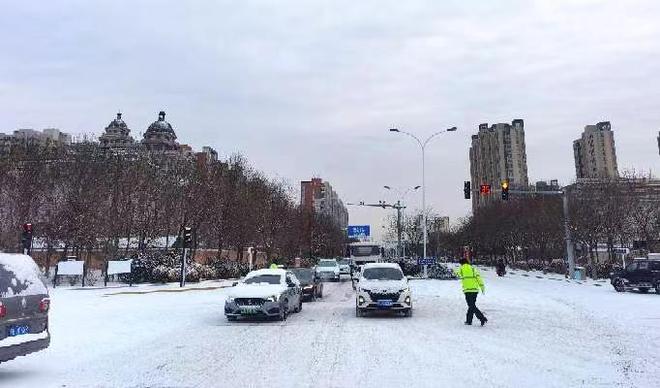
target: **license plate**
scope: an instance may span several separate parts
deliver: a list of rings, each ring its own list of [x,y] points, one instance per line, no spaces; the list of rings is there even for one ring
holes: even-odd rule
[[[242,315],[253,315],[257,313],[258,311],[258,309],[256,308],[248,307],[244,307],[240,309]]]
[[[385,308],[387,308],[392,307],[393,303],[393,301],[391,300],[378,300],[377,303],[378,307]]]
[[[8,336],[12,337],[15,336],[27,334],[29,333],[29,326],[27,325],[12,325],[11,327],[10,325],[8,332]]]

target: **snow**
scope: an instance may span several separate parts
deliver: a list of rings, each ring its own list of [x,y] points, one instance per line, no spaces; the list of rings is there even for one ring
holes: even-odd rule
[[[48,331],[44,331],[40,333],[29,334],[25,334],[11,337],[7,337],[1,340],[0,341],[0,348],[7,347],[28,342],[48,338]]]
[[[14,273],[8,277],[0,279],[0,296],[5,297],[9,297],[17,295],[27,295],[46,294],[47,290],[45,285],[39,277],[39,271],[37,266],[30,256],[19,254],[0,253],[0,269]]]
[[[442,386],[491,387],[533,386],[548,387],[656,387],[660,376],[660,295],[615,292],[608,283],[567,281],[556,275],[526,274],[517,271],[499,279],[492,270],[481,269],[488,294],[479,296],[477,304],[490,320],[485,327],[464,325],[466,305],[458,281],[410,280],[414,304],[413,318],[376,315],[363,318],[354,317],[354,294],[349,281],[324,284],[324,299],[305,304],[301,313],[291,315],[286,322],[243,321],[230,323],[223,317],[223,305],[230,288],[221,288],[232,282],[205,282],[188,287],[181,293],[175,285],[86,290],[61,288],[51,291],[51,345],[49,349],[20,358],[0,366],[0,386],[22,387],[99,386],[203,386],[304,387],[438,387]]]

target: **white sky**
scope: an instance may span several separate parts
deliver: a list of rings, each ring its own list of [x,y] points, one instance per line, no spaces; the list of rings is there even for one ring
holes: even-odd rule
[[[427,201],[434,210],[455,219],[469,213],[469,201],[462,199],[462,182],[469,177],[468,150],[471,136],[479,123],[510,122],[517,117],[525,120],[530,182],[558,178],[563,184],[574,179],[572,143],[586,125],[605,120],[612,121],[620,170],[660,171],[657,141],[660,119],[660,2],[654,1],[358,1],[73,1],[19,2],[0,0],[0,133],[20,128],[56,127],[71,133],[100,133],[120,108],[136,139],[163,109],[182,143],[216,148],[223,157],[239,151],[268,175],[289,180],[298,197],[299,181],[317,175],[330,182],[345,202],[395,200],[381,186],[407,187],[421,184],[420,159],[412,139],[386,131],[393,125],[424,137],[440,129],[457,126],[459,131],[434,140],[427,150]],[[350,208],[351,224],[369,223],[376,232],[386,212],[380,209]],[[420,193],[408,196],[409,207],[420,207]]]

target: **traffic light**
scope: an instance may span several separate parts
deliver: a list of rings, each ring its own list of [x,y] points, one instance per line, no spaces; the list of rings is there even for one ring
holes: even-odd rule
[[[183,237],[183,246],[187,248],[191,246],[192,244],[193,239],[192,234],[192,228],[190,227],[183,227],[182,233]]]
[[[21,240],[23,248],[26,250],[29,255],[31,247],[32,246],[33,230],[33,225],[30,223],[26,223],[24,224],[23,225],[23,231]]]
[[[465,181],[464,184],[464,198],[466,199],[470,199],[471,197],[471,182],[469,181]]]
[[[480,191],[481,195],[490,195],[491,191],[491,185],[487,184],[482,184],[480,187]]]
[[[508,200],[509,198],[509,181],[510,180],[506,179],[501,182],[501,192],[502,200]]]

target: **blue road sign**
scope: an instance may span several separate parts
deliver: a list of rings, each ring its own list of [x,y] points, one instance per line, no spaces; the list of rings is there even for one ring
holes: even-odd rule
[[[370,236],[370,225],[349,225],[347,228],[347,234],[349,238],[353,238],[368,237]]]
[[[422,258],[418,258],[418,265],[435,265],[436,263],[436,258],[425,258],[427,259]]]

